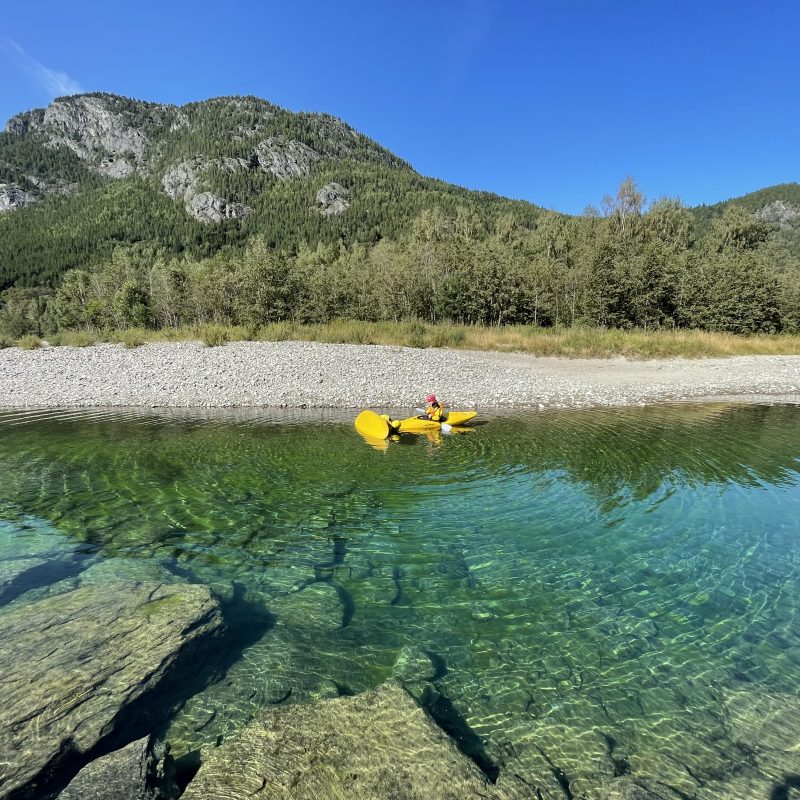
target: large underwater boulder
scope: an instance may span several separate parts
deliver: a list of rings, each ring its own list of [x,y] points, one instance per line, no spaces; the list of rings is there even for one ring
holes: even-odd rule
[[[284,800],[299,798],[364,800],[380,797],[395,800],[500,800],[536,797],[535,789],[512,780],[506,785],[492,785],[474,763],[459,752],[452,740],[426,716],[423,710],[398,683],[391,681],[363,694],[271,709],[261,713],[255,721],[211,753],[183,795],[184,800],[205,800],[209,798],[248,798],[254,795]]]
[[[10,795],[36,797],[61,773],[91,756],[93,748],[113,734],[129,735],[169,706],[168,696],[159,694],[181,679],[179,666],[196,660],[202,642],[223,632],[222,614],[207,588],[202,586],[131,582],[88,586],[7,609],[0,618],[0,799]]]

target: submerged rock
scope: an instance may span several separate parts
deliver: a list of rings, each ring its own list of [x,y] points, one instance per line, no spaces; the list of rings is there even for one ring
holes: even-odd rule
[[[0,608],[15,601],[23,602],[39,599],[43,596],[52,593],[59,594],[66,590],[60,584],[69,581],[74,582],[90,561],[90,557],[82,555],[49,559],[43,558],[22,559],[10,562],[0,562]],[[74,584],[65,588],[75,588]]]
[[[93,761],[81,770],[64,791],[59,794],[57,800],[152,800],[156,796],[149,786],[156,767],[154,754],[149,745],[149,736],[143,738],[107,755]]]
[[[392,670],[392,677],[396,680],[419,702],[430,698],[430,693],[433,688],[431,683],[437,676],[437,669],[428,653],[416,645],[406,645],[400,650]]]
[[[277,615],[279,625],[286,625],[298,628],[314,628],[321,631],[342,628],[344,611],[340,597],[335,586],[327,582],[311,583],[300,590],[292,592],[275,600],[270,609]]]
[[[754,685],[745,688],[726,690],[724,694],[726,717],[732,737],[737,742],[737,747],[757,765],[759,775],[773,784],[781,784],[788,775],[800,775],[800,699],[795,693],[783,692],[769,692]]]
[[[25,517],[15,521],[0,519],[0,608],[26,596],[31,599],[29,592],[46,591],[50,585],[79,574],[89,563],[89,556],[80,554],[78,545],[47,522],[33,517]]]
[[[2,768],[0,775],[0,796],[39,796],[47,783],[125,725],[147,725],[150,718],[142,703],[174,679],[178,660],[195,658],[201,638],[221,634],[223,625],[220,611],[207,588],[194,585],[168,585],[134,582],[84,587],[19,606],[0,615],[0,745]],[[168,711],[169,701],[159,698],[153,719]]]
[[[267,798],[347,798],[351,800],[386,798],[397,800],[466,800],[470,798],[493,800],[536,797],[536,789],[510,778],[507,786],[493,786],[481,772],[427,716],[410,695],[393,681],[364,694],[301,705],[292,705],[265,711],[250,725],[212,753],[183,796],[187,800],[204,800],[211,797],[244,798],[258,793]]]
[[[0,561],[0,605],[4,605],[4,596],[13,585],[21,580],[20,579],[32,570],[43,566],[49,562],[46,558],[33,556],[29,558],[19,558],[14,560],[4,561]]]

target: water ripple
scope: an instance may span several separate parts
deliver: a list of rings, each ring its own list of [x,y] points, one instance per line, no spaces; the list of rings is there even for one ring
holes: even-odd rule
[[[377,452],[353,431],[351,415],[341,411],[103,409],[0,411],[0,568],[37,552],[65,560],[79,548],[93,560],[56,584],[14,593],[14,604],[84,583],[120,578],[206,582],[224,599],[239,596],[274,615],[276,623],[232,665],[225,680],[197,696],[176,716],[167,735],[176,757],[231,734],[261,707],[366,690],[394,673],[421,697],[434,689],[480,741],[490,762],[532,777],[562,770],[576,796],[595,797],[622,770],[699,799],[768,796],[788,772],[796,771],[800,721],[800,408],[717,405],[612,410],[481,414],[485,423],[463,436],[406,437]]]

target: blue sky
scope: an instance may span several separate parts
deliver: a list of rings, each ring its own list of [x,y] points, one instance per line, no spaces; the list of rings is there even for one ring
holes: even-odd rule
[[[713,202],[776,183],[800,180],[800,4],[796,2],[565,0],[458,0],[238,2],[228,3],[174,0],[127,2],[41,0],[6,4],[0,22],[0,117],[4,119],[64,92],[104,90],[148,100],[179,103],[225,94],[256,94],[293,110],[325,111],[341,117],[409,161],[420,172],[472,188],[488,190],[569,212],[580,212],[631,174],[649,198],[678,195],[687,203]]]

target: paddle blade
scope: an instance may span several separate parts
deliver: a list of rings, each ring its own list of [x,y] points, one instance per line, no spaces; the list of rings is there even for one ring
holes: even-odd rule
[[[355,426],[358,431],[364,435],[379,439],[386,439],[390,432],[389,425],[386,420],[376,413],[370,410],[363,410],[357,417],[355,421]]]

